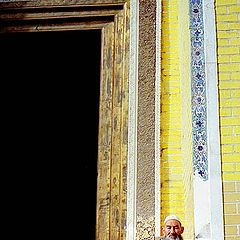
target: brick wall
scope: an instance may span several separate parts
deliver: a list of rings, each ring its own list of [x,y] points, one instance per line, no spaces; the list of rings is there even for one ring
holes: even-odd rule
[[[179,48],[178,44],[179,42],[178,9],[178,1],[174,0],[165,1],[163,0],[162,5],[162,44],[161,48],[162,60],[161,64],[162,68],[161,97],[161,173],[161,209],[162,219],[167,215],[171,213],[178,214],[181,218],[183,215],[183,207],[182,174],[183,167],[181,145],[181,126],[180,101],[180,88],[179,53]]]
[[[217,41],[218,47],[217,51],[218,63],[219,93],[221,144],[222,169],[223,185],[225,234],[225,239],[230,240],[235,240],[240,239],[240,0],[216,0]]]

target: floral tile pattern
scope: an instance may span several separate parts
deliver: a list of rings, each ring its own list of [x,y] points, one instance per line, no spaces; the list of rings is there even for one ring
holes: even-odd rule
[[[189,6],[190,12],[190,26],[191,48],[191,72],[192,112],[193,141],[193,166],[194,174],[200,176],[204,181],[208,179],[208,175],[207,140],[207,117],[206,94],[206,83],[205,72],[204,49],[204,32],[203,15],[203,11],[202,0],[190,0]]]

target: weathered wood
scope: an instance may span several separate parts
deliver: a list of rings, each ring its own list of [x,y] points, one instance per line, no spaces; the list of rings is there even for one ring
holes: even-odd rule
[[[113,71],[113,62],[114,26],[113,22],[103,29],[102,34],[102,51],[103,55],[101,67],[101,82],[100,97],[99,138],[99,152],[98,165],[97,194],[97,214],[96,239],[109,239],[109,228],[111,193],[111,152],[112,130],[112,107]]]

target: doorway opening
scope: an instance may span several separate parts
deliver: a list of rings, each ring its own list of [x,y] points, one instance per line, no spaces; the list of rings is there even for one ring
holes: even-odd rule
[[[62,214],[57,202],[55,194],[59,197],[60,191],[69,193],[63,198],[69,198],[67,202],[78,201],[80,210],[71,209],[73,217],[81,218],[81,226],[79,230],[83,239],[95,239],[96,210],[97,174],[98,142],[99,108],[100,80],[101,36],[101,30],[76,30],[70,31],[28,32],[12,32],[1,34],[0,41],[1,46],[6,50],[2,52],[2,76],[7,76],[7,96],[12,129],[19,140],[18,154],[28,159],[39,163],[39,168],[44,171],[44,176],[38,171],[39,176],[47,186],[42,191],[46,198],[46,190],[48,195],[53,197],[54,201],[50,198],[43,200],[48,207],[54,209],[53,214]],[[39,180],[39,185],[43,184]],[[65,211],[69,208],[64,207]]]

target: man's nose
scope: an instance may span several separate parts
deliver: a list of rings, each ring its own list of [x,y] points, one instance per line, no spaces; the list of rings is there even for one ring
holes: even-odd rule
[[[172,227],[170,230],[171,233],[174,233],[175,231],[174,227],[173,229]]]

